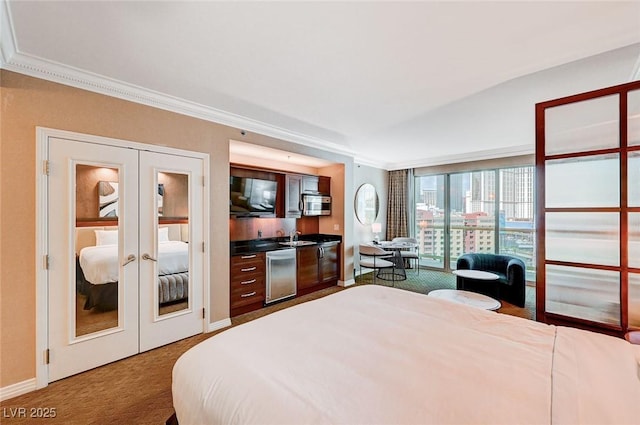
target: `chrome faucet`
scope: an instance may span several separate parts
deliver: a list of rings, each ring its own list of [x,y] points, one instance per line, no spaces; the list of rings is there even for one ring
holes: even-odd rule
[[[298,238],[298,233],[296,229],[294,229],[290,231],[289,238],[290,243],[297,242]]]

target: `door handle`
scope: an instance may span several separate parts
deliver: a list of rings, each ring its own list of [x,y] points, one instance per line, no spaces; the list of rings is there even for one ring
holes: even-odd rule
[[[150,260],[156,262],[157,260],[149,255],[149,254],[146,253],[142,255],[142,259],[146,260]]]
[[[132,262],[136,260],[136,256],[134,254],[130,254],[122,265],[123,267]]]

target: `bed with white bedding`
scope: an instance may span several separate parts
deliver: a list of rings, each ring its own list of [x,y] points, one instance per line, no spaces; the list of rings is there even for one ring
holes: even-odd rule
[[[570,328],[552,326],[498,313],[482,310],[403,290],[371,285],[351,288],[323,298],[291,307],[225,331],[204,341],[183,354],[174,365],[172,392],[177,418],[180,424],[393,424],[464,424],[475,423],[562,424],[566,423],[637,424],[640,417],[640,348],[620,339]]]
[[[77,272],[79,291],[87,296],[84,309],[98,307],[103,310],[109,310],[117,308],[118,293],[117,284],[119,278],[120,266],[118,259],[117,230],[89,230],[96,233],[95,240],[96,244],[82,247],[79,252]],[[188,244],[182,241],[174,240],[169,240],[168,227],[159,228],[158,237],[157,265],[159,296],[159,303],[163,304],[182,300],[188,298],[188,277],[189,255]]]
[[[83,248],[80,252],[79,260],[86,280],[91,283],[96,285],[108,283],[117,282],[120,268],[118,261],[118,245],[102,245],[100,246],[91,246]],[[158,255],[157,259],[158,267],[158,275],[165,275],[177,273],[187,272],[189,260],[188,246],[185,242],[179,241],[164,241],[158,243]]]

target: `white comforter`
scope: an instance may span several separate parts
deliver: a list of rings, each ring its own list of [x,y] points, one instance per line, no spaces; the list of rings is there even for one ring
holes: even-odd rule
[[[93,284],[101,284],[115,282],[119,280],[118,245],[102,245],[86,247],[81,250],[79,261],[86,280]],[[162,275],[184,272],[188,271],[189,259],[188,244],[180,241],[166,241],[158,243],[157,274]]]
[[[465,306],[411,292],[377,286],[363,286],[345,290],[318,300],[292,307],[222,332],[187,351],[176,363],[173,370],[173,402],[180,424],[462,424],[637,423],[640,413],[639,350],[623,340],[578,330],[551,326],[527,320]]]

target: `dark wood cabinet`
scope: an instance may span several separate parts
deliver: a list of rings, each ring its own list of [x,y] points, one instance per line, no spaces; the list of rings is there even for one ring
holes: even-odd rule
[[[286,174],[285,179],[285,218],[298,218],[302,217],[302,193],[311,193],[315,194],[320,193],[330,195],[330,177],[322,176],[291,174]]]
[[[319,284],[335,284],[339,278],[339,242],[322,243],[321,249],[322,248],[319,267]]]
[[[302,295],[336,284],[339,278],[339,242],[330,242],[321,244],[297,248],[297,289],[298,295]]]
[[[266,268],[264,252],[252,254],[237,255],[231,256],[230,279],[230,313],[232,317],[241,314],[258,309],[263,307],[265,299]]]
[[[300,218],[302,215],[302,201],[301,197],[303,176],[294,174],[286,174],[285,179],[285,218]]]
[[[313,246],[299,247],[297,249],[296,259],[297,273],[297,292],[299,295],[301,291],[314,287],[319,283],[318,279],[319,261],[320,250],[318,245],[311,245]]]
[[[302,181],[302,193],[319,193],[319,177],[317,176],[303,176]]]
[[[330,195],[330,177],[322,176],[306,175],[302,175],[302,193],[311,193],[315,194],[319,193],[321,194]]]

